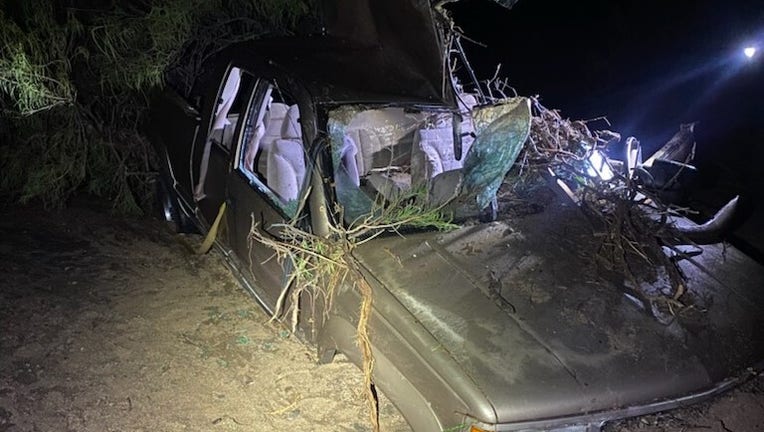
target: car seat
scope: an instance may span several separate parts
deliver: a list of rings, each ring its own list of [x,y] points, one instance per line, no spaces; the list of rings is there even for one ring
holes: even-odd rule
[[[286,202],[296,200],[305,177],[305,159],[301,128],[299,121],[299,110],[297,105],[292,105],[287,110],[282,127],[280,137],[272,142],[270,150],[267,155],[267,186]]]

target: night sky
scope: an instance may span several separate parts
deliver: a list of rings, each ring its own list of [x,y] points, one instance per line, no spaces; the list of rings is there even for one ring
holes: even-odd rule
[[[507,10],[487,0],[463,0],[452,5],[452,12],[467,36],[485,44],[485,48],[465,41],[464,45],[480,79],[492,77],[498,62],[502,64],[502,74],[521,95],[539,95],[545,107],[562,109],[564,115],[573,119],[589,119],[606,116],[611,123],[610,129],[640,139],[645,159],[669,139],[682,123],[697,122],[695,132],[697,151],[694,163],[700,171],[696,181],[689,185],[685,205],[701,211],[696,220],[703,221],[735,195],[740,196],[733,232],[727,239],[764,264],[764,85],[764,0],[713,1],[707,0],[642,0],[638,1],[594,0],[561,1],[553,0],[520,0],[512,10]],[[747,62],[742,50],[748,44],[759,44],[759,56]],[[609,156],[622,159],[623,148],[615,146]],[[593,123],[592,128],[609,128],[605,123]]]
[[[680,123],[698,120],[697,133],[700,161],[729,158],[732,165],[746,165],[753,155],[764,158],[761,148],[764,144],[764,56],[748,63],[741,52],[745,42],[757,40],[764,50],[764,1],[652,0],[630,1],[596,0],[563,1],[549,0],[522,0],[510,11],[485,0],[465,0],[453,6],[454,14],[467,35],[489,46],[484,48],[465,42],[478,74],[483,78],[492,76],[497,62],[502,64],[503,73],[521,95],[540,94],[546,107],[561,108],[569,117],[586,119],[606,115],[615,130],[638,137],[647,150],[658,148],[677,130]],[[732,147],[737,155],[728,154]]]

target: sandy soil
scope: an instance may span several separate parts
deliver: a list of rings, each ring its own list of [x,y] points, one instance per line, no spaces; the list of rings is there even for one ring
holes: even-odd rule
[[[161,223],[151,220],[128,220],[111,217],[105,210],[93,210],[94,204],[86,202],[54,215],[32,207],[3,211],[0,220],[0,412],[0,431],[370,431],[361,393],[361,372],[342,359],[330,365],[317,366],[315,350],[289,337],[284,326],[268,323],[268,318],[237,284],[216,254],[195,256]],[[609,431],[687,431],[752,432],[764,430],[764,379],[759,379],[706,405],[655,416],[649,416],[609,426]],[[384,431],[409,430],[395,408],[382,398],[381,417]]]
[[[341,359],[332,364],[319,366],[313,349],[289,337],[284,327],[268,323],[268,317],[236,283],[217,254],[194,256],[160,222],[119,220],[104,213],[74,207],[56,216],[30,208],[7,213],[0,219],[0,348],[0,432],[21,431],[370,431],[361,394],[361,373],[351,364]],[[392,404],[383,400],[380,417],[387,432],[409,429]]]

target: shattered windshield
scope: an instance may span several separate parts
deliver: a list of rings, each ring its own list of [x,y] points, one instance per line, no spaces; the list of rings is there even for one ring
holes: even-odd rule
[[[371,216],[411,215],[410,209],[415,209],[431,218],[434,212],[448,220],[474,216],[484,210],[494,201],[500,184],[516,160],[529,133],[531,120],[530,104],[527,98],[509,98],[487,106],[478,107],[473,95],[463,94],[459,97],[459,113],[404,109],[400,107],[371,108],[363,106],[343,106],[330,112],[328,125],[337,198],[343,210],[343,217],[349,225]],[[410,225],[438,226],[415,219]]]

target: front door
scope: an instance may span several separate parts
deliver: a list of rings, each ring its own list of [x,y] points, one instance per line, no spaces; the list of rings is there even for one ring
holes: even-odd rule
[[[306,182],[306,160],[299,117],[299,108],[292,98],[282,90],[275,79],[259,78],[242,120],[242,131],[236,147],[233,169],[228,179],[228,204],[230,208],[227,219],[232,249],[243,263],[242,269],[251,278],[258,289],[264,303],[273,308],[284,286],[287,264],[278,261],[270,247],[250,239],[249,232],[254,229],[274,238],[279,238],[279,224],[287,223],[295,217],[299,200],[304,192],[303,186]]]

